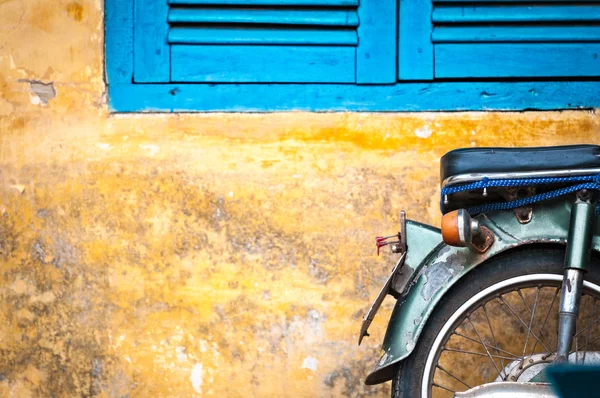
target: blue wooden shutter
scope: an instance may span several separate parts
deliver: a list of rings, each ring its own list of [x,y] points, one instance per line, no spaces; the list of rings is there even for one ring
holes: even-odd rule
[[[169,0],[135,0],[134,67],[134,82],[228,83],[357,83],[361,84],[394,83],[396,74],[396,11],[395,0],[349,0]]]
[[[472,0],[436,0],[426,3],[410,0],[401,0],[400,13],[399,76],[401,80],[426,80],[436,78],[521,78],[580,77],[600,76],[600,5],[599,1],[580,3],[566,1]],[[420,33],[417,40],[411,41],[402,34],[411,24],[419,24]],[[407,18],[410,22],[402,26]]]

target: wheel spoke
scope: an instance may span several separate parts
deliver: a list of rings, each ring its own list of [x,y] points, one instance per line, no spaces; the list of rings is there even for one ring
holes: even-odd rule
[[[522,293],[521,289],[518,289],[517,291],[525,306],[530,314],[533,312],[527,303]]]
[[[457,377],[455,376],[438,364],[436,367],[443,371],[445,373],[465,386],[469,389],[471,388],[473,388]]]
[[[497,371],[500,378],[502,378],[503,377],[495,361],[492,356],[483,340],[474,324],[473,323],[468,315],[467,319],[469,323],[470,323],[482,344],[490,360],[494,366]]]
[[[589,342],[589,344],[593,344],[595,342],[600,340],[600,337],[598,337]],[[575,352],[576,351],[571,351],[570,350],[569,355]],[[551,355],[547,355],[543,358],[545,359],[549,356]],[[551,353],[552,354],[555,352]],[[585,351],[584,352],[585,354]]]
[[[555,294],[552,301],[542,325],[538,332],[540,336],[540,338],[543,334],[543,330],[546,324],[557,297],[561,289],[557,288],[555,292]],[[536,340],[530,356],[534,354],[538,343],[538,341]]]
[[[588,329],[587,334],[586,341],[585,345],[583,349],[583,357],[582,362],[584,365],[585,361],[586,353],[589,342],[591,329]],[[593,298],[593,302],[592,315],[591,319],[594,319],[595,317],[595,311],[597,299],[595,298]]]
[[[465,391],[481,384],[505,381],[516,372],[511,381],[520,381],[520,374],[525,367],[549,361],[557,352],[548,347],[555,347],[556,305],[559,301],[562,276],[538,273],[517,276],[497,282],[483,291],[477,292],[448,318],[435,341],[427,360],[424,376],[429,385],[429,394],[454,394],[458,391]],[[575,363],[588,365],[592,360],[591,355],[600,337],[595,338],[594,326],[600,322],[600,292],[600,286],[587,285],[585,294],[593,298],[591,311],[588,305],[588,298],[583,301],[579,324],[586,326],[573,334],[575,340],[570,353]],[[491,371],[490,360],[495,371]]]
[[[577,365],[578,361],[578,337],[575,337],[575,365]]]
[[[510,352],[502,349],[496,346],[488,345],[486,346],[500,352],[497,354],[499,355],[501,351],[502,352],[508,355],[510,355],[514,357],[514,359],[521,359],[521,357]],[[476,343],[481,345],[481,342],[468,336],[462,334],[458,332],[454,332],[455,335],[459,336]]]
[[[498,346],[493,329],[491,325],[485,304],[481,307],[483,307],[484,314],[491,334],[493,343],[497,354],[499,355],[501,350],[496,346]],[[506,367],[503,359],[500,359],[501,366],[502,368],[502,373],[505,375],[502,377],[503,381],[506,377],[506,370],[505,372]]]
[[[575,334],[574,337],[581,335],[581,332],[582,333],[586,331],[599,322],[600,322],[600,318],[595,319],[592,323],[588,325],[583,329]]]
[[[500,295],[500,300],[508,307],[510,311],[520,322],[524,327],[528,327],[527,326],[524,321],[520,318],[512,308],[508,302],[501,296]],[[551,351],[550,350],[537,336],[537,335],[532,332],[531,331],[531,336],[533,336],[547,351]]]
[[[592,323],[588,325],[583,329],[575,334],[573,337],[574,338],[578,337],[579,336],[584,332],[585,332],[591,328],[593,326],[599,322],[600,322],[600,318],[595,319]],[[543,358],[546,358],[555,353],[557,350],[555,349]]]
[[[577,365],[577,361],[579,361],[579,337],[575,337],[575,365]]]
[[[457,392],[455,391],[440,385],[436,383],[432,383],[433,388],[434,387],[439,387],[437,388],[443,389],[450,392],[455,394]]]
[[[455,352],[469,354],[479,356],[489,356],[485,353],[483,353],[470,351],[458,349],[443,347],[443,351]],[[495,358],[500,358],[512,361],[516,359],[514,358],[513,358],[502,356],[491,354],[490,355]],[[518,356],[517,359],[519,359]]]
[[[589,344],[592,344],[597,341],[600,340],[600,337],[598,337],[589,342]]]
[[[526,338],[523,349],[521,362],[520,366],[522,369],[525,358],[525,355],[529,338],[531,331],[536,310],[538,300],[540,289],[541,288],[537,287],[533,309],[531,312],[531,316],[529,324]],[[519,293],[521,292],[519,289]],[[521,296],[523,298],[522,293]]]

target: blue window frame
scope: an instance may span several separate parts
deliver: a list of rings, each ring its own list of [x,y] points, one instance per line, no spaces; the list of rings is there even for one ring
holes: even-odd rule
[[[575,3],[567,1],[511,0],[258,0],[106,0],[106,65],[110,108],[117,112],[164,111],[243,111],[252,112],[296,110],[321,111],[376,111],[501,110],[591,108],[600,106],[600,2]]]

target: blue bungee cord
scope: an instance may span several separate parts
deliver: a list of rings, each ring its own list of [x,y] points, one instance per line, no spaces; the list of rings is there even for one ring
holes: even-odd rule
[[[595,190],[600,190],[600,174],[594,175],[563,177],[554,177],[519,179],[490,179],[486,177],[479,181],[473,183],[457,186],[444,187],[441,191],[441,201],[440,206],[443,211],[444,205],[443,200],[445,196],[460,192],[497,187],[517,187],[541,185],[572,183],[578,184],[543,193],[511,201],[486,204],[469,208],[467,210],[472,216],[477,214],[491,211],[506,210],[513,209],[535,203],[561,196],[584,189]],[[596,206],[596,212],[599,213],[600,207]]]

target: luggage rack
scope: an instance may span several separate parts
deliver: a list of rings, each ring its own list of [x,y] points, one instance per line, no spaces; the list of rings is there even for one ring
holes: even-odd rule
[[[446,178],[442,183],[440,207],[443,214],[451,210],[450,195],[457,195],[461,200],[454,201],[453,205],[465,208],[472,215],[493,211],[514,209],[582,190],[600,190],[600,168],[583,168],[581,169],[546,170],[524,172],[490,173],[477,173],[459,174]],[[492,198],[488,198],[488,189],[504,191],[542,186],[547,186],[537,194],[533,192],[520,198],[512,196],[509,201],[503,200],[496,195]],[[478,194],[473,194],[474,191],[481,191],[479,199],[472,199]],[[470,204],[462,207],[463,202]]]
[[[453,185],[470,183],[480,181],[486,177],[491,180],[504,179],[527,179],[542,178],[583,176],[588,175],[600,174],[600,168],[590,168],[586,169],[575,169],[555,170],[541,171],[521,172],[499,173],[477,173],[461,174],[449,177],[442,181],[441,186],[442,189]]]

